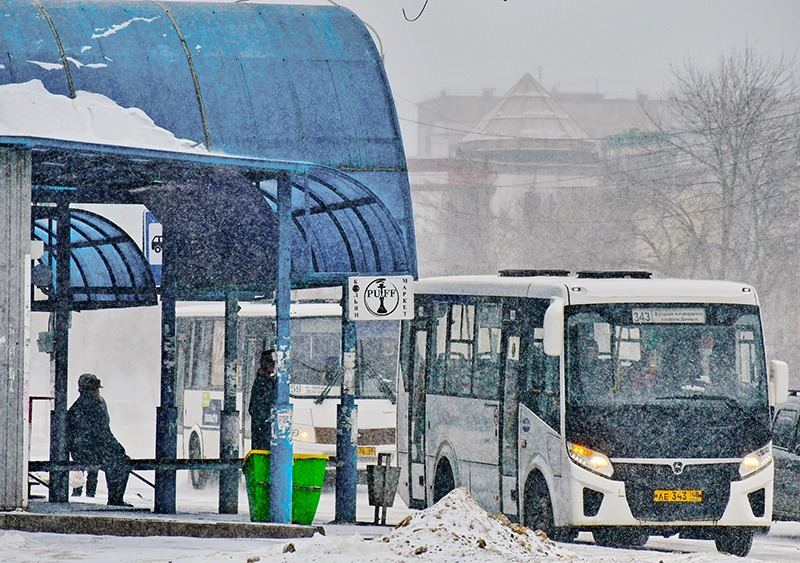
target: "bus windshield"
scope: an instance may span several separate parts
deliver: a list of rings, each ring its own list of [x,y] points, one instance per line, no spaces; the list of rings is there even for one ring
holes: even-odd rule
[[[719,429],[733,441],[750,435],[746,442],[765,440],[769,430],[767,376],[758,310],[755,306],[723,304],[604,304],[569,307],[567,311],[566,380],[567,427],[584,439],[606,442],[606,448],[624,450],[634,456],[644,453],[633,447],[624,447],[623,435],[643,434],[640,446],[665,454],[687,448],[686,440],[692,441],[701,454]],[[704,432],[704,438],[681,436],[681,421],[686,422],[686,417],[698,417],[707,422],[691,426]],[[657,445],[670,436],[670,431],[675,433],[674,446]],[[597,423],[599,436],[592,436],[591,423]]]
[[[329,397],[339,397],[342,383],[341,348],[341,322],[334,318],[305,318],[292,320],[292,364],[290,392],[293,397],[317,399],[319,403]],[[399,325],[396,321],[374,321],[360,324],[357,331],[356,354],[356,397],[387,399],[395,401],[396,358],[398,353]]]

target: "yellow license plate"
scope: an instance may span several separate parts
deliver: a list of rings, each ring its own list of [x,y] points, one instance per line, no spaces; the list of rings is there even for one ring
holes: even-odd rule
[[[654,502],[702,502],[703,490],[654,490]]]
[[[374,447],[357,447],[357,455],[362,456],[375,456],[376,454],[376,448]]]

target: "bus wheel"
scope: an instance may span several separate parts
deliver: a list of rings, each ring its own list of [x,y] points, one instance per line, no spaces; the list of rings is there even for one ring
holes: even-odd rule
[[[617,528],[609,527],[607,528],[598,528],[593,530],[592,533],[595,543],[605,547],[628,548],[644,546],[649,538],[647,533],[639,529],[622,527]]]
[[[441,459],[437,465],[434,481],[434,485],[433,500],[435,504],[437,502],[455,488],[455,484],[453,472],[449,462],[445,459]]]
[[[747,556],[752,546],[754,531],[746,528],[732,528],[724,531],[715,539],[716,548],[719,552],[728,553],[735,556],[743,557]]]
[[[203,489],[208,485],[209,479],[209,473],[207,470],[193,469],[189,471],[192,487],[195,489]],[[202,455],[199,437],[195,434],[191,435],[189,447],[189,459],[202,459]]]
[[[556,531],[554,521],[552,506],[546,482],[542,476],[533,476],[528,479],[525,489],[523,512],[524,524],[530,529],[542,531],[552,539]]]

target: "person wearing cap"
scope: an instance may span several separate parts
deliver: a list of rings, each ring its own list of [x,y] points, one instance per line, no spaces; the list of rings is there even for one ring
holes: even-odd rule
[[[271,412],[276,398],[277,390],[273,350],[264,350],[261,354],[259,362],[259,368],[254,379],[248,410],[251,417],[251,450],[270,450],[271,434]]]
[[[69,452],[75,462],[99,465],[104,472],[108,490],[108,505],[117,506],[133,506],[124,501],[124,496],[130,471],[130,459],[126,454],[125,449],[113,434],[110,428],[110,420],[105,400],[100,396],[101,382],[95,374],[85,373],[79,377],[78,385],[80,396],[67,411],[67,432]]]

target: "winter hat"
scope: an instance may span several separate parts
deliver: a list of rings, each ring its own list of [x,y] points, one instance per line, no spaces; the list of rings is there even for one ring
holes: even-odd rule
[[[78,382],[78,386],[80,391],[89,391],[97,389],[102,388],[101,382],[99,378],[95,375],[90,373],[85,373],[80,376]]]

